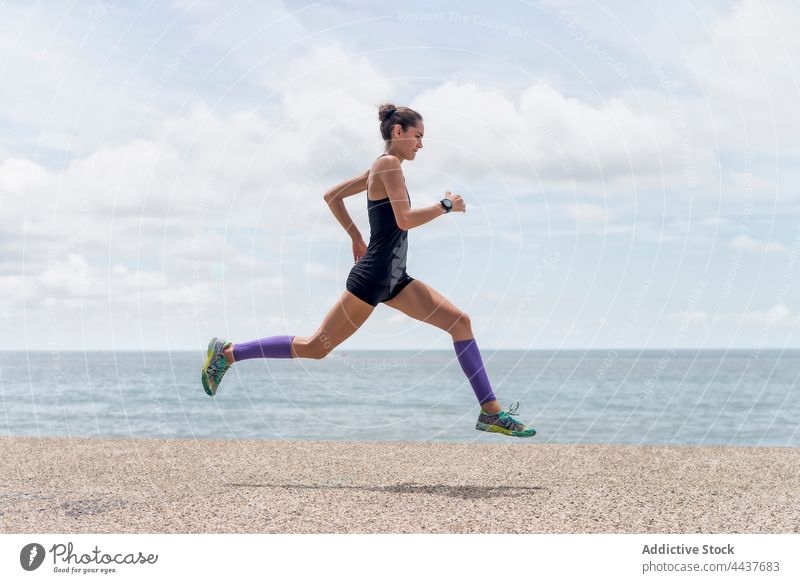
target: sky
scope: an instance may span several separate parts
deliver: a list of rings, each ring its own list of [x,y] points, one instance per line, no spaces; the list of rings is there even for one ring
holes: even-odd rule
[[[322,199],[327,189],[364,171],[383,150],[376,110],[382,101],[413,107],[425,117],[424,149],[403,167],[414,209],[436,204],[447,190],[463,195],[469,212],[446,215],[409,232],[408,274],[434,288],[469,315],[480,347],[492,349],[760,349],[800,347],[800,193],[800,118],[793,111],[799,101],[800,7],[790,1],[664,2],[408,2],[383,5],[365,0],[308,2],[187,0],[136,2],[97,0],[90,2],[0,2],[0,329],[1,350],[202,350],[213,335],[239,342],[275,335],[311,336],[344,291],[352,260],[351,241]],[[450,335],[382,304],[339,349],[451,349]],[[346,207],[366,241],[369,234],[365,193],[346,199]]]

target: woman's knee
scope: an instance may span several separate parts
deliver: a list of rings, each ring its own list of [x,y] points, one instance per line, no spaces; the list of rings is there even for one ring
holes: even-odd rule
[[[317,360],[325,358],[337,345],[329,335],[323,333],[304,339],[295,348],[298,356]]]
[[[453,325],[450,330],[451,333],[456,333],[471,332],[471,321],[469,315],[464,312],[460,312],[456,317]]]

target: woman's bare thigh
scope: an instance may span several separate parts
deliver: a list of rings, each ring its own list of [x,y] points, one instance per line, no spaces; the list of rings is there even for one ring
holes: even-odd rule
[[[471,324],[468,315],[456,306],[435,289],[418,279],[416,279],[410,283],[394,298],[383,303],[400,311],[413,318],[430,324],[450,333],[456,341],[473,338]]]
[[[349,291],[345,291],[336,303],[328,312],[323,321],[315,333],[307,337],[296,337],[292,344],[292,353],[293,357],[313,358],[317,359],[323,358],[331,351],[354,333],[366,321],[373,311],[374,307],[358,298]]]

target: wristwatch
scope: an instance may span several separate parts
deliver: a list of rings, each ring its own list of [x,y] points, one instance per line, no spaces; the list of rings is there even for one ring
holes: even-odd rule
[[[450,212],[452,209],[452,203],[450,199],[446,198],[445,198],[440,201],[440,203],[445,210],[445,214]]]

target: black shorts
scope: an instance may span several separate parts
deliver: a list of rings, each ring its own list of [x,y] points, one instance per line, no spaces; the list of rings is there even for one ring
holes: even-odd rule
[[[394,298],[410,283],[415,279],[404,272],[402,277],[393,286],[377,283],[365,278],[357,270],[351,270],[346,283],[346,289],[363,301],[373,306],[377,306],[378,303],[385,302]]]

